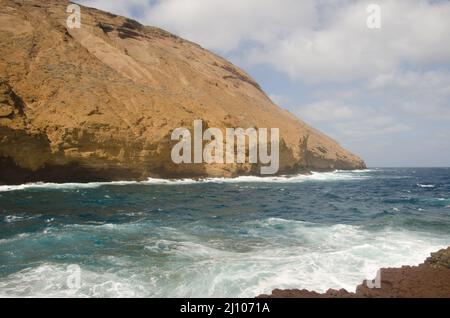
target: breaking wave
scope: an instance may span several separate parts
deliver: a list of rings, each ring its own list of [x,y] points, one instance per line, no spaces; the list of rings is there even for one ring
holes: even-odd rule
[[[269,218],[259,221],[248,221],[241,224],[241,231],[245,232],[245,247],[238,248],[238,241],[232,242],[228,239],[216,240],[202,240],[178,228],[155,228],[151,225],[135,223],[73,226],[52,233],[55,239],[71,241],[80,235],[101,237],[113,233],[119,244],[131,244],[139,234],[139,240],[133,242],[142,248],[139,257],[131,257],[125,253],[105,255],[99,250],[92,250],[92,261],[85,262],[91,264],[100,263],[104,266],[81,265],[81,287],[71,290],[67,285],[69,263],[65,264],[45,262],[9,275],[0,279],[0,296],[71,297],[252,297],[279,288],[304,288],[323,292],[329,288],[344,288],[351,291],[366,278],[374,278],[379,267],[397,267],[403,265],[416,265],[422,262],[428,254],[450,244],[448,237],[388,228],[373,232],[365,227],[339,224],[327,225],[276,218]],[[33,241],[45,240],[48,235],[43,232],[33,236]],[[200,234],[207,229],[199,223],[194,231]],[[153,235],[145,235],[147,226],[153,229]]]
[[[435,185],[431,184],[417,184],[418,187],[423,188],[435,188]]]
[[[215,178],[193,179],[189,178],[183,179],[164,179],[150,178],[146,181],[127,181],[105,182],[75,183],[33,183],[18,185],[4,185],[0,186],[0,192],[41,189],[60,190],[85,189],[96,188],[104,186],[148,185],[187,185],[209,183],[294,183],[298,183],[308,181],[329,181],[352,180],[361,180],[370,177],[366,174],[373,170],[356,170],[354,171],[315,172],[308,174],[302,174],[290,176],[259,177],[257,176],[242,176],[234,178]]]
[[[430,253],[450,245],[449,226],[449,170],[434,170],[382,169],[384,170],[342,171],[283,177],[241,177],[233,179],[175,180],[150,179],[144,182],[126,182],[75,184],[32,184],[12,187],[2,186],[0,213],[0,297],[253,297],[276,288],[302,288],[323,292],[329,288],[353,290],[365,279],[374,278],[379,267],[395,267],[420,264]],[[79,265],[81,272],[81,287],[74,289],[67,288],[68,269],[69,265]],[[437,185],[431,192],[416,185]]]

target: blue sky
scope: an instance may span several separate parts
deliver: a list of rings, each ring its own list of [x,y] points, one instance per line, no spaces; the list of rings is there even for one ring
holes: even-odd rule
[[[78,3],[134,18],[144,24],[158,26],[199,44],[227,58],[251,74],[278,105],[288,109],[310,124],[331,136],[347,148],[364,158],[369,166],[450,166],[450,1],[414,0],[302,0],[79,0]],[[367,8],[372,2],[381,6],[381,29],[367,29]]]

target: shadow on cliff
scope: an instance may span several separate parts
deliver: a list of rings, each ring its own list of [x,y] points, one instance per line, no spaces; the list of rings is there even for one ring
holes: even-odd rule
[[[43,182],[62,183],[75,182],[79,183],[94,182],[103,182],[129,180],[130,178],[139,179],[139,175],[135,172],[121,169],[110,168],[104,169],[95,169],[84,167],[80,164],[75,162],[65,165],[46,165],[36,170],[26,169],[19,166],[10,158],[0,158],[0,184],[14,185],[35,182]]]

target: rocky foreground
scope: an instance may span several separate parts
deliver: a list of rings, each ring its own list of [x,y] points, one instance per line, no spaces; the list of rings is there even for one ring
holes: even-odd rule
[[[367,281],[358,286],[355,293],[351,293],[343,289],[339,290],[330,289],[325,293],[321,294],[316,292],[305,290],[274,290],[271,295],[262,295],[258,298],[450,298],[450,247],[431,255],[424,263],[418,266],[405,266],[401,268],[391,268],[381,269],[381,288],[368,288]]]
[[[87,7],[81,7],[81,28],[70,29],[66,22],[69,15],[66,11],[69,2],[62,0],[0,0],[0,172],[0,183],[9,184],[37,181],[70,182],[129,180],[141,180],[150,177],[200,177],[211,176],[230,177],[241,175],[258,174],[259,168],[254,164],[193,164],[177,165],[172,162],[170,154],[174,143],[170,137],[173,130],[179,127],[192,128],[194,119],[202,119],[206,127],[229,128],[280,128],[280,174],[307,172],[313,170],[358,169],[366,167],[364,162],[331,139],[273,103],[254,79],[235,65],[195,44],[155,27],[144,26],[133,20]]]

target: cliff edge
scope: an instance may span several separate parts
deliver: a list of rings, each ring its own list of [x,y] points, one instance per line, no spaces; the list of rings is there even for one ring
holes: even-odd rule
[[[0,0],[0,183],[11,184],[36,181],[71,182],[127,180],[141,180],[150,177],[162,177],[166,178],[220,176],[229,177],[259,173],[259,168],[251,164],[205,164],[177,165],[172,162],[170,155],[174,142],[170,140],[171,132],[178,127],[191,127],[194,119],[202,119],[207,127],[280,128],[280,174],[307,172],[313,170],[358,169],[366,167],[361,159],[344,149],[336,142],[274,104],[250,76],[229,62],[197,45],[158,28],[145,26],[133,20],[81,6],[81,29],[70,29],[66,27],[68,1]]]

